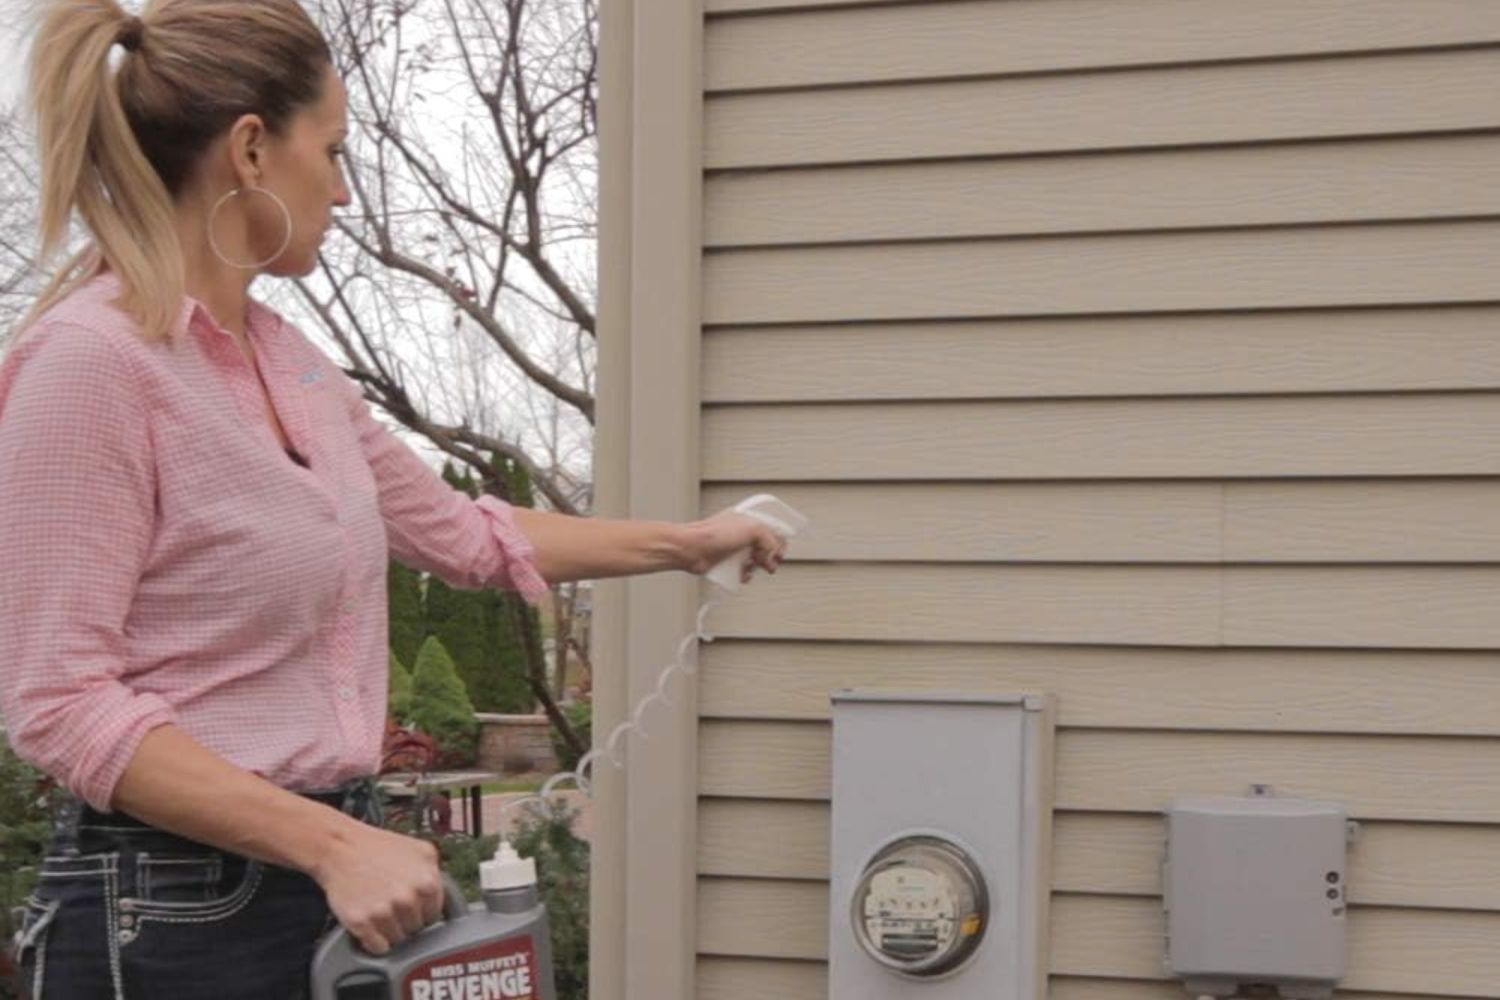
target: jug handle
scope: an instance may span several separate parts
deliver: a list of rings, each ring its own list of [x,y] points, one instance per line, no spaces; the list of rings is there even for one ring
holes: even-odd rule
[[[350,973],[364,971],[385,973],[382,957],[374,956],[364,951],[344,927],[338,927],[327,935],[317,948],[311,971],[312,994],[313,1000],[334,1000],[336,983]],[[442,875],[444,895],[443,921],[458,920],[469,912],[469,905],[460,887],[446,872]]]
[[[445,872],[442,876],[444,895],[443,920],[450,921],[460,919],[469,912],[469,904],[461,888],[455,880]]]

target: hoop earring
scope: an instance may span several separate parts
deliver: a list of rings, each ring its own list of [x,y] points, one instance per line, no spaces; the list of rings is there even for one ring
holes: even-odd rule
[[[219,199],[212,210],[208,222],[208,237],[211,248],[220,261],[231,267],[242,270],[258,270],[269,265],[281,257],[289,247],[293,233],[293,224],[290,212],[284,201],[271,190],[261,187],[253,187],[242,189],[234,189]],[[214,234],[214,227],[217,216],[223,206],[243,191],[248,191],[261,193],[271,198],[280,210],[286,223],[286,235],[277,251],[265,260],[250,264],[243,264],[230,260],[220,248]]]

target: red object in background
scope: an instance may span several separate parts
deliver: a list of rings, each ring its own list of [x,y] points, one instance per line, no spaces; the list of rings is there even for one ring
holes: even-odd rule
[[[442,754],[435,740],[429,735],[418,730],[402,727],[392,718],[387,718],[382,751],[382,762],[380,773],[403,772],[424,773],[434,768]]]
[[[388,718],[384,735],[381,774],[400,773],[425,774],[438,766],[442,759],[442,751],[431,736],[419,730],[402,727],[392,718]],[[443,837],[452,831],[452,808],[447,794],[429,794],[416,797],[416,807],[422,814],[416,818],[419,827]]]

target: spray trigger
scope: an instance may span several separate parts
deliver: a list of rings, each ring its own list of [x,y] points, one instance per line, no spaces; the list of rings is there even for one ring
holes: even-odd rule
[[[754,518],[765,524],[784,539],[794,537],[806,528],[810,522],[806,516],[771,494],[757,494],[738,503],[732,508],[733,512]],[[732,593],[738,592],[741,586],[741,571],[749,555],[749,549],[741,549],[715,566],[706,574],[707,579],[722,589]]]

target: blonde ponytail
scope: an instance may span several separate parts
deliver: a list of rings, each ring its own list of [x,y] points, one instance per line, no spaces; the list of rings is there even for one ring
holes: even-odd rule
[[[21,327],[27,326],[74,288],[106,268],[118,276],[124,289],[121,304],[138,321],[143,337],[155,340],[170,336],[185,295],[184,256],[176,228],[174,204],[207,146],[244,114],[260,114],[271,132],[279,132],[297,109],[315,102],[332,55],[320,31],[296,0],[152,0],[141,18],[132,17],[114,0],[44,0],[31,58],[31,87],[42,175],[40,260],[49,262],[66,241],[75,212],[90,232],[92,243],[60,268]],[[122,45],[117,70],[113,51]]]
[[[184,294],[183,260],[168,192],[139,145],[122,105],[118,75],[111,66],[111,53],[133,20],[114,0],[58,0],[47,5],[32,52],[31,83],[42,175],[41,216],[41,260],[49,261],[64,244],[75,209],[92,235],[93,245],[62,268],[31,315],[43,312],[80,280],[88,280],[103,265],[119,276],[124,290],[122,305],[135,317],[148,340],[166,338],[175,320]],[[139,53],[126,53],[125,59],[139,58]]]

